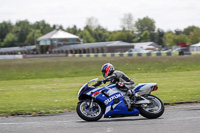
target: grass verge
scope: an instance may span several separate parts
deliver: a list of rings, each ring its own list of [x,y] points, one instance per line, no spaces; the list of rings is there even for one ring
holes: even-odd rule
[[[200,101],[200,88],[199,90],[200,82],[200,71],[199,64],[200,60],[199,56],[191,56],[189,57],[163,57],[159,58],[155,57],[129,58],[75,58],[62,58],[40,59],[16,60],[6,60],[0,61],[0,69],[1,67],[0,76],[0,115],[40,114],[59,113],[69,111],[74,111],[77,103],[77,94],[80,87],[89,80],[97,77],[102,79],[100,69],[102,64],[109,62],[113,63],[117,69],[124,71],[127,75],[137,83],[141,83],[154,82],[158,83],[159,90],[152,93],[162,99],[166,103],[171,103],[189,101]]]

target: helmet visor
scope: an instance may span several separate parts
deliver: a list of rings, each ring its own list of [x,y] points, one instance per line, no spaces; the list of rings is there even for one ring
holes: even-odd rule
[[[102,74],[105,79],[106,77],[106,71],[104,70],[102,70]]]

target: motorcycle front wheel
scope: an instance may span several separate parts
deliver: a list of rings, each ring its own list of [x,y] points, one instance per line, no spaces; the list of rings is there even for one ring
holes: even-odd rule
[[[160,117],[164,112],[164,108],[165,110],[163,102],[157,97],[152,95],[149,95],[146,97],[145,98],[151,101],[150,102],[149,104],[142,104],[140,108],[139,107],[140,113],[141,115],[149,119],[154,119]]]
[[[86,121],[95,121],[99,120],[102,116],[104,112],[102,107],[101,106],[101,105],[94,101],[92,104],[92,108],[90,105],[91,104],[90,100],[84,100],[86,101],[82,101],[77,104],[77,108],[76,109],[77,113],[79,116],[81,118]]]

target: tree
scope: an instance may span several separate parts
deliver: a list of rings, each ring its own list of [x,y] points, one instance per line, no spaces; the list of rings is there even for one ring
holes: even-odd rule
[[[183,30],[183,34],[190,35],[190,33],[197,29],[199,29],[199,27],[195,26],[189,26]]]
[[[175,32],[176,36],[177,35],[183,34],[183,31],[179,29],[176,29]]]
[[[33,24],[33,29],[37,29],[40,30],[42,35],[46,34],[55,29],[55,27],[53,28],[49,25],[51,24],[46,23],[43,19],[42,21],[38,21]]]
[[[175,45],[177,45],[179,43],[184,43],[182,42],[187,43],[188,41],[188,36],[184,34],[177,35],[172,32],[173,31],[168,31],[165,35],[163,39],[166,44],[170,46]]]
[[[68,32],[72,34],[78,35],[79,36],[81,32],[81,29],[78,29],[75,24],[71,29],[69,26],[66,30],[66,32]]]
[[[190,32],[189,39],[189,43],[191,44],[195,44],[200,42],[200,29],[194,29],[194,31],[192,32]]]
[[[89,17],[91,18],[87,18],[86,22],[86,26],[90,27],[93,31],[94,30],[98,27],[99,23],[98,24],[98,19],[94,17]]]
[[[114,32],[109,36],[108,41],[121,41],[128,42],[132,42],[133,38],[133,34],[129,31],[116,31],[118,32]]]
[[[84,43],[91,43],[96,41],[92,36],[88,30],[83,30],[83,31],[80,36],[83,40]]]
[[[147,30],[143,32],[140,39],[141,42],[147,42],[151,41],[150,36],[150,34],[148,30]]]
[[[136,21],[135,25],[137,29],[138,33],[142,34],[145,30],[148,30],[150,34],[154,33],[156,27],[155,26],[155,21],[152,19],[148,17],[144,17],[143,19],[138,19],[138,21]]]
[[[179,34],[181,35],[175,35],[174,42],[175,44],[182,43],[187,43],[188,41],[188,36],[184,34]]]
[[[84,27],[84,30],[87,30],[90,34],[93,38],[94,36],[94,32],[95,30],[91,29],[93,28],[87,25]]]
[[[18,45],[26,45],[24,44],[26,39],[26,38],[29,33],[30,31],[31,33],[31,28],[32,30],[30,23],[26,20],[21,20],[23,21],[18,21],[14,27],[13,32],[11,33],[15,33],[18,39]]]
[[[78,30],[80,38],[82,38],[84,42],[84,43],[95,42],[102,42],[107,41],[108,38],[110,34],[107,30],[108,29],[106,29],[99,25],[94,29],[92,29],[92,27],[88,25],[87,24],[84,28],[84,29],[82,32],[80,29]],[[73,32],[73,30],[75,29],[71,28],[66,29],[71,32]]]
[[[131,13],[126,13],[128,14],[124,14],[124,16],[121,20],[121,26],[123,30],[129,31],[133,33],[135,29],[135,27],[133,21],[133,17]]]
[[[11,31],[13,27],[13,26],[10,21],[6,22],[7,21],[2,21],[4,22],[0,23],[0,40],[2,40],[3,42],[3,40],[10,31],[11,33]]]
[[[108,38],[110,34],[107,30],[107,29],[104,28],[99,25],[94,31],[94,37],[97,42],[103,42],[107,41]]]
[[[175,36],[173,32],[171,31],[167,31],[169,32],[165,33],[163,40],[165,44],[169,46],[176,45],[175,41],[174,43],[175,37]]]
[[[155,25],[155,21],[152,19],[148,17],[144,17],[143,19],[138,19],[135,23],[136,28],[137,30],[138,36],[141,36],[144,31],[148,31],[150,33],[150,37],[153,42],[154,38],[154,34],[156,26]]]
[[[16,35],[12,33],[8,33],[3,41],[2,46],[3,47],[11,47],[16,46],[16,44],[18,40],[17,36]]]
[[[37,40],[34,40],[42,36],[41,31],[39,30],[31,30],[33,31],[29,33],[27,37],[25,42],[27,46],[28,45],[35,45],[35,41]]]
[[[161,29],[159,27],[155,33],[155,37],[154,42],[155,42],[160,45],[164,45],[163,36],[164,38],[165,32]]]

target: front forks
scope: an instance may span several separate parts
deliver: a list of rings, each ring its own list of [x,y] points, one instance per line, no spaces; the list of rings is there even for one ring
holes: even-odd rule
[[[93,103],[94,99],[92,98],[90,102],[89,108],[92,109],[93,105]]]

